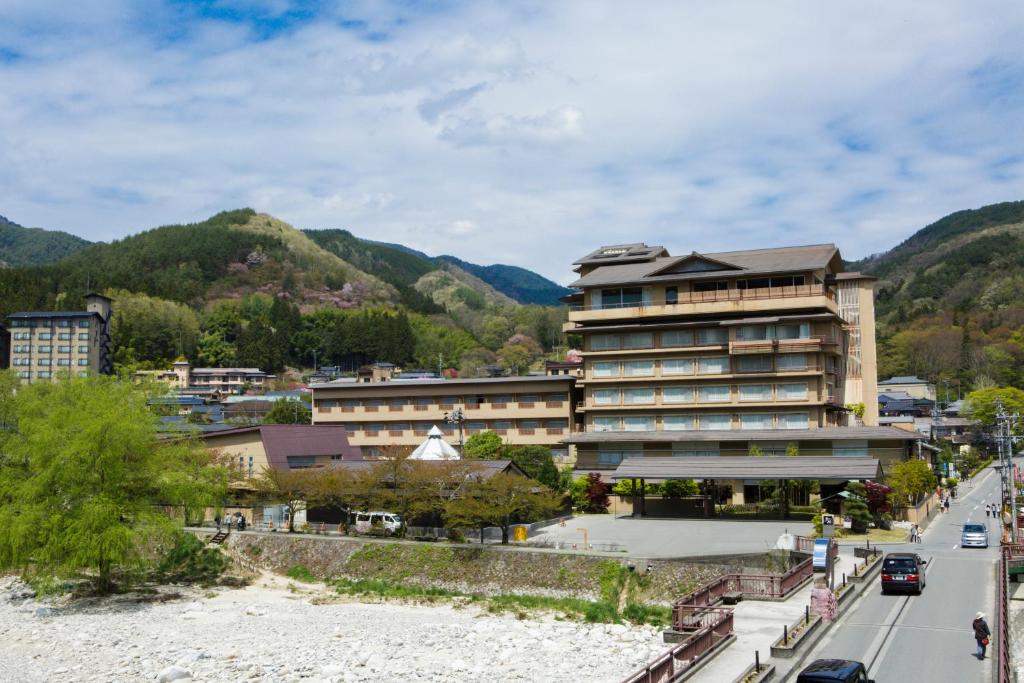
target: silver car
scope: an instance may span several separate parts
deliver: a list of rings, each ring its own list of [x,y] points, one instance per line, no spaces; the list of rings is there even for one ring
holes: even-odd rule
[[[987,527],[983,524],[973,523],[964,524],[961,540],[961,547],[978,547],[987,548],[989,544]]]

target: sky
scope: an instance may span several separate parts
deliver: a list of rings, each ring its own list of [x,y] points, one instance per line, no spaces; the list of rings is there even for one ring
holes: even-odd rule
[[[345,228],[357,235],[477,262],[518,264],[562,283],[572,281],[571,262],[601,245],[642,241],[682,253],[834,242],[848,260],[883,251],[950,212],[1024,197],[1024,4],[1016,0],[985,3],[953,0],[932,3],[688,0],[633,2],[574,1],[352,2],[268,0],[0,0],[0,214],[21,225],[65,230],[89,239],[107,241],[159,225],[198,221],[222,210],[249,206],[303,228]]]

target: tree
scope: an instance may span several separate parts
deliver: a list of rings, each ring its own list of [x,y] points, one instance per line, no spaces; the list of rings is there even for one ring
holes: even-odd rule
[[[255,482],[258,493],[266,499],[284,505],[287,509],[289,515],[288,532],[294,532],[294,525],[296,514],[318,504],[315,496],[321,489],[315,481],[318,474],[315,470],[302,469],[294,470],[283,470],[271,467],[265,467],[260,476]]]
[[[497,356],[491,351],[482,347],[467,351],[462,356],[459,368],[459,376],[463,378],[472,378],[484,376],[486,367],[494,365],[497,361]]]
[[[699,494],[699,486],[694,480],[667,480],[662,486],[662,493],[665,498],[680,498],[688,496],[695,496]]]
[[[311,412],[307,407],[303,401],[282,398],[275,401],[263,420],[263,424],[311,424]]]
[[[509,459],[521,469],[529,477],[538,481],[553,490],[557,490],[559,485],[559,474],[550,449],[539,445],[507,445],[500,448],[498,452],[498,457]]]
[[[464,447],[464,457],[474,459],[491,460],[498,459],[503,445],[501,438],[497,433],[488,430],[480,432],[471,436],[466,441]]]
[[[851,529],[856,533],[866,533],[869,524],[874,520],[867,504],[867,492],[863,483],[854,481],[847,484],[846,489],[851,495],[844,501],[844,511],[851,519]]]
[[[103,376],[21,386],[12,400],[17,429],[6,438],[0,460],[0,566],[21,571],[28,576],[65,578],[87,573],[101,592],[110,592],[117,577],[126,582],[149,564],[145,549],[170,538],[179,525],[161,507],[196,509],[217,495],[217,477],[196,473],[211,464],[201,447],[157,440],[156,417],[147,406],[148,392],[134,385]],[[11,407],[9,396],[1,401]]]
[[[1024,413],[1024,390],[1010,387],[990,388],[981,389],[971,392],[967,395],[963,412],[969,418],[983,425],[990,426],[995,424],[996,408],[997,401],[1001,401],[1007,414]]]
[[[526,523],[554,516],[560,508],[560,500],[558,496],[538,486],[536,482],[514,475],[501,473],[487,478],[477,478],[467,486],[464,494],[450,501],[446,508],[446,520],[449,527],[482,528],[486,526],[498,526],[502,532],[502,544],[508,544],[509,530],[514,523]]]
[[[583,488],[583,497],[585,501],[584,511],[592,513],[606,513],[609,506],[608,487],[601,479],[600,473],[590,472],[584,480],[585,484]]]
[[[917,459],[896,464],[890,470],[887,477],[887,484],[892,488],[892,499],[895,506],[902,507],[917,504],[921,497],[935,489],[937,481],[935,475],[928,463]]]
[[[519,343],[507,343],[498,350],[497,355],[499,364],[514,375],[518,375],[525,374],[534,358],[530,350],[525,344]]]

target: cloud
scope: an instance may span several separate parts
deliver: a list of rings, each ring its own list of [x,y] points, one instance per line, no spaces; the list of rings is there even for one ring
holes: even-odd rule
[[[965,0],[902,8],[879,2],[857,3],[645,3],[641,12],[614,2],[540,3],[299,2],[295,0],[81,0],[6,0],[0,30],[0,213],[21,224],[66,229],[90,239],[110,239],[160,224],[199,220],[222,209],[248,205],[303,227],[345,227],[355,234],[484,263],[503,262],[528,267],[563,282],[571,280],[570,262],[600,244],[639,240],[667,245],[673,252],[835,241],[850,259],[883,250],[950,211],[1024,197],[1024,53],[1024,5],[1004,0],[984,13]]]

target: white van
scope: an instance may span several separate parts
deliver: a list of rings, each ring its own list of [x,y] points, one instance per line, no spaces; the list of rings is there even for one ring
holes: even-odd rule
[[[392,534],[398,532],[401,526],[401,519],[400,515],[394,513],[378,511],[371,512],[357,512],[355,528],[358,533],[370,533],[374,527],[382,528],[386,534]]]

